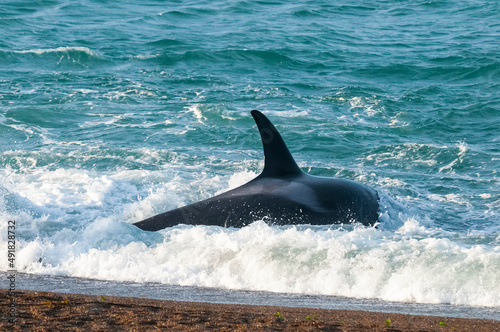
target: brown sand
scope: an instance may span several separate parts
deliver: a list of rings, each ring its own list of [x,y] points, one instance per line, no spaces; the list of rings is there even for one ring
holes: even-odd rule
[[[16,320],[14,324],[9,322],[9,309],[10,301],[7,290],[0,289],[0,331],[20,330],[41,331],[62,331],[83,330],[106,331],[148,331],[152,330],[175,331],[356,331],[500,331],[500,321],[396,314],[354,311],[262,306],[218,304],[154,300],[137,298],[98,296],[27,291],[16,291]]]

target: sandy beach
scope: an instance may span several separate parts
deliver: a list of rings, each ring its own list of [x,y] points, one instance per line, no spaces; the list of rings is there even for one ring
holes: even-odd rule
[[[30,291],[17,291],[15,297],[15,324],[9,323],[10,299],[8,290],[2,289],[0,295],[2,310],[0,324],[0,330],[23,330],[42,331],[63,330],[67,331],[80,330],[116,331],[121,330],[137,331],[150,330],[175,331],[203,331],[207,330],[222,331],[500,331],[500,321],[428,316],[422,316],[358,311],[299,308],[286,307],[286,303],[281,307],[170,301],[165,301],[126,297],[95,296],[72,294]]]

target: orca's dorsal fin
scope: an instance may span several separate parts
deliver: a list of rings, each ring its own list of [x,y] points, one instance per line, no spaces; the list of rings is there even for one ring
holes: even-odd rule
[[[274,126],[267,117],[257,110],[253,110],[251,113],[258,127],[263,145],[264,150],[265,162],[264,169],[260,176],[263,177],[282,177],[302,174],[301,170],[296,163],[281,136]]]

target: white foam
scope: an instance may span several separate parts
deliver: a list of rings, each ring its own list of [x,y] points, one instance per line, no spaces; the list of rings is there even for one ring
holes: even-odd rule
[[[453,161],[446,165],[441,167],[438,172],[448,171],[453,172],[453,168],[458,164],[461,164],[468,149],[467,146],[468,145],[464,142],[457,142],[456,146],[458,150],[457,154],[457,158],[453,160]]]
[[[252,171],[246,171],[246,170],[241,172],[235,173],[230,177],[227,188],[224,188],[220,190],[220,191],[216,193],[219,194],[228,190],[231,190],[240,186],[246,183],[255,178],[258,174]]]
[[[203,115],[199,104],[194,104],[194,105],[187,107],[184,108],[188,111],[187,112],[193,113],[193,115],[199,123],[204,124],[204,122],[207,118],[204,116]]]
[[[363,298],[377,298],[394,301],[500,306],[498,263],[500,259],[500,248],[492,250],[480,245],[469,247],[462,246],[448,239],[432,238],[417,239],[412,237],[427,232],[413,220],[396,233],[386,232],[371,228],[358,228],[351,231],[322,228],[271,227],[261,221],[241,229],[228,229],[200,226],[193,227],[181,226],[154,233],[147,234],[108,218],[100,218],[82,230],[62,231],[48,239],[35,239],[28,242],[21,241],[18,254],[19,270],[23,272],[68,275],[87,278],[142,282],[153,282],[234,289],[333,295]]]
[[[98,90],[88,89],[76,89],[73,91],[78,92],[84,94],[89,94],[96,93],[100,92]]]
[[[132,58],[137,59],[143,60],[146,59],[150,59],[155,58],[161,56],[160,52],[155,54],[144,54],[140,55],[132,56]]]
[[[89,128],[103,126],[121,127],[124,128],[150,128],[156,126],[165,126],[173,122],[166,120],[150,122],[144,121],[137,123],[120,123],[125,119],[132,119],[138,122],[139,120],[134,114],[130,113],[124,113],[126,114],[113,115],[109,115],[99,114],[96,119],[83,122],[77,125],[81,128]],[[122,96],[128,95],[126,91]],[[120,97],[114,96],[118,99]]]
[[[375,162],[378,165],[388,162],[395,162],[402,161],[413,164],[416,166],[431,167],[435,166],[438,162],[439,155],[448,149],[449,147],[429,144],[407,143],[400,145],[396,145],[385,151],[366,156],[366,160]],[[406,164],[405,167],[409,167]]]
[[[310,112],[307,110],[302,110],[295,107],[292,107],[296,109],[292,110],[272,111],[263,111],[264,114],[274,117],[282,117],[291,118],[304,117],[308,116]]]
[[[444,195],[433,194],[429,195],[429,199],[441,202],[450,202],[462,205],[466,205],[466,206],[470,207],[472,206],[469,201],[465,199],[460,197],[460,195],[456,194],[448,194]]]
[[[481,233],[461,234],[428,227],[416,218],[407,216],[389,203],[383,194],[381,200],[386,220],[380,228],[328,226],[272,227],[261,221],[241,229],[228,229],[204,226],[179,226],[156,232],[143,232],[130,223],[191,202],[200,200],[244,183],[257,175],[244,168],[234,174],[216,177],[195,165],[187,173],[183,156],[173,156],[164,170],[133,170],[121,168],[104,172],[74,168],[36,167],[36,161],[19,163],[19,169],[1,170],[0,220],[16,219],[18,234],[17,270],[21,272],[62,275],[123,281],[152,282],[233,289],[332,295],[413,302],[457,304],[500,307],[500,236],[489,235],[489,240]],[[131,153],[132,161],[150,163],[163,159],[169,151],[143,149]],[[0,255],[6,256],[6,223],[0,223]],[[461,204],[462,196],[440,196],[436,198]],[[0,260],[0,270],[7,271],[7,260]]]
[[[380,177],[379,179],[378,177],[377,183],[383,186],[388,187],[400,187],[405,185],[407,184],[403,181],[398,179],[390,178],[384,178]]]
[[[349,111],[350,110],[351,111],[358,108],[363,109],[365,114],[370,117],[372,117],[378,114],[383,112],[384,108],[378,106],[379,102],[379,101],[374,95],[372,98],[362,97],[353,97],[347,100],[347,101],[350,105]]]
[[[94,54],[90,49],[86,47],[70,46],[65,46],[67,47],[62,47],[43,49],[31,49],[27,50],[15,51],[15,53],[25,54],[27,53],[38,54],[38,55],[46,53],[71,52],[69,51],[72,51],[83,52],[89,55],[94,55]]]

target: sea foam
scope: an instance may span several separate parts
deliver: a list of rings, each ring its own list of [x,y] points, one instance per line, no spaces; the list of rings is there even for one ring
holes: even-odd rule
[[[3,169],[4,186],[0,208],[0,217],[5,220],[16,219],[18,236],[17,269],[21,272],[123,281],[154,282],[176,285],[291,293],[331,295],[359,298],[375,298],[392,301],[459,304],[483,306],[500,306],[500,246],[491,246],[491,240],[479,232],[468,234],[443,230],[421,222],[385,194],[381,194],[382,222],[378,228],[355,225],[313,226],[270,226],[261,220],[241,229],[182,225],[155,232],[145,232],[130,224],[155,214],[238,186],[258,175],[252,171],[244,169],[229,176],[215,177],[203,172],[194,172],[189,184],[177,173],[175,165],[186,161],[173,159],[168,171],[119,169],[108,172],[98,172],[86,169],[41,167],[33,163],[21,163],[22,171]],[[132,153],[134,162],[151,162],[160,151],[143,150]],[[6,223],[0,226],[2,252],[6,255]],[[7,270],[6,261],[0,261],[0,269]],[[195,188],[210,189],[201,192]]]
[[[333,295],[360,298],[376,298],[392,301],[431,303],[445,303],[482,306],[500,306],[499,279],[500,248],[489,248],[483,245],[467,245],[445,238],[429,237],[428,230],[409,220],[402,228],[395,232],[362,227],[346,230],[339,227],[275,227],[259,221],[241,229],[229,229],[205,226],[178,226],[155,233],[145,233],[128,224],[108,218],[99,218],[82,229],[63,229],[46,238],[19,241],[18,268],[20,272],[61,275],[108,280],[163,283],[177,285],[213,287],[230,289],[309,294]]]
[[[66,47],[48,48],[37,49],[21,50],[15,51],[15,53],[24,54],[30,53],[34,54],[38,54],[38,55],[46,53],[59,53],[78,52],[82,52],[87,54],[88,55],[94,55],[94,51],[93,53],[88,47],[70,46],[64,46]]]

